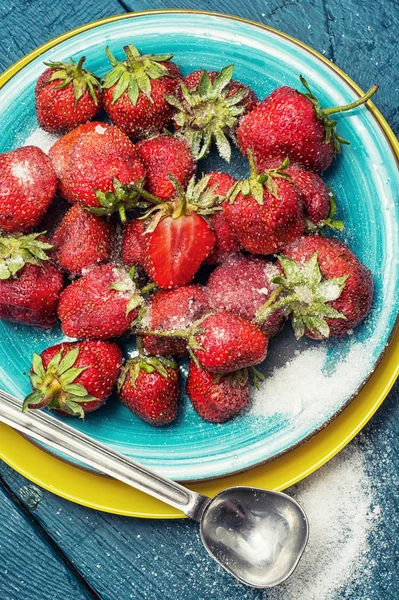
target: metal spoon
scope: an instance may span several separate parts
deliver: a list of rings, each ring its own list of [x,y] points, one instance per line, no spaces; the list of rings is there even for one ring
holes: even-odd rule
[[[232,487],[221,492],[212,499],[187,489],[179,484],[163,477],[60,421],[43,411],[33,411],[22,414],[20,400],[0,390],[0,421],[102,472],[179,509],[192,519],[200,523],[201,539],[210,556],[226,570],[242,582],[252,587],[269,588],[279,584],[290,576],[299,562],[308,540],[308,523],[305,513],[296,501],[284,494],[251,487]]]

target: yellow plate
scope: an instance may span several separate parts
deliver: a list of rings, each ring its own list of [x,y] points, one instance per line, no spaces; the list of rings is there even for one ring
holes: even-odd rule
[[[247,485],[282,490],[304,478],[324,464],[344,447],[364,426],[382,403],[399,374],[399,330],[395,331],[391,339],[390,345],[376,370],[363,389],[347,408],[327,427],[300,447],[265,465],[237,475],[190,486],[194,490],[212,496],[227,487],[235,485]],[[86,470],[55,457],[7,426],[0,424],[0,456],[8,464],[27,478],[50,491],[70,500],[89,507],[118,514],[147,518],[178,518],[184,516],[178,511],[115,480]],[[63,41],[82,32],[105,23],[147,14],[179,12],[205,13],[204,11],[162,10],[120,15],[85,25],[60,36],[38,48],[18,61],[0,76],[0,86],[4,85],[12,76],[45,51]],[[361,92],[360,88],[338,68],[320,54],[292,37],[265,26],[236,17],[214,13],[206,13],[249,23],[289,39],[316,56],[339,74],[357,91]],[[370,108],[388,139],[397,157],[399,158],[399,144],[381,113],[372,104]]]

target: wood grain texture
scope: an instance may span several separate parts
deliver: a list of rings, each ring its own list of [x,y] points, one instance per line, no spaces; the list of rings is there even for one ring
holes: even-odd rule
[[[202,549],[196,524],[185,521],[147,521],[104,514],[72,504],[45,491],[37,504],[29,482],[3,464],[0,468],[0,476],[18,497],[22,498],[32,516],[28,521],[8,495],[0,490],[0,600],[76,600],[92,597],[53,549],[55,543],[104,600],[266,600],[264,593],[241,586],[218,567]],[[2,27],[0,42],[0,68],[5,68],[36,46],[67,30],[90,21],[121,12],[163,8],[192,8],[230,13],[270,25],[302,40],[333,60],[365,89],[376,80],[382,85],[376,102],[394,129],[398,130],[398,90],[397,85],[398,59],[396,3],[392,0],[372,4],[361,0],[261,0],[245,2],[238,0],[142,0],[91,0],[55,2],[48,0],[0,0],[0,19]],[[399,472],[399,385],[396,385],[381,409],[361,436],[368,468],[376,486],[376,502],[381,505],[383,517],[371,535],[371,580],[360,577],[351,593],[351,600],[399,600],[399,575],[397,567],[399,552],[399,488],[393,474]],[[47,532],[51,542],[43,538],[42,531]]]
[[[47,595],[51,592],[51,600],[87,600],[91,597],[76,579],[70,570],[50,547],[46,540],[42,539],[38,531],[16,507],[3,488],[0,485],[0,521],[1,525],[0,546],[0,596],[2,600],[25,600],[42,599],[44,589]]]
[[[69,30],[86,23],[112,15],[125,12],[123,6],[116,0],[85,0],[81,1],[67,0],[58,3],[50,0],[12,0],[8,3],[3,0],[0,4],[0,21],[1,25],[0,48],[0,69],[2,70],[38,46],[55,37]]]
[[[375,98],[376,104],[388,121],[397,135],[399,131],[399,47],[398,43],[399,9],[398,3],[394,0],[390,0],[378,3],[374,3],[361,0],[351,0],[349,10],[347,0],[324,0],[333,51],[334,62],[358,83],[365,90],[375,83],[379,84],[380,88]]]

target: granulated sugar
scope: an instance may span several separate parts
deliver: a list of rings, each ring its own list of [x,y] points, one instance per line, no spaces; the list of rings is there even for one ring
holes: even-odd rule
[[[60,136],[55,134],[50,134],[39,128],[31,133],[25,141],[23,145],[28,146],[32,145],[38,147],[47,153]]]
[[[264,600],[334,600],[343,592],[350,592],[351,583],[360,577],[364,580],[368,571],[368,534],[375,523],[376,511],[372,509],[373,497],[370,480],[366,472],[362,452],[355,443],[345,449],[335,458],[317,472],[299,484],[290,489],[289,493],[303,506],[309,519],[310,533],[308,546],[296,571],[286,583],[273,590],[264,593]]]
[[[21,185],[33,183],[34,179],[33,177],[32,168],[28,160],[23,162],[17,162],[12,165],[12,173],[15,178],[18,179]]]
[[[254,416],[272,417],[277,413],[287,416],[291,420],[294,416],[298,427],[298,418],[302,422],[314,422],[320,417],[331,414],[342,405],[343,400],[347,398],[348,390],[354,390],[367,374],[371,366],[371,358],[365,344],[354,343],[346,354],[335,365],[331,374],[327,357],[328,348],[324,344],[301,351],[285,364],[274,369],[261,385],[259,390],[253,390],[253,402],[251,411]]]

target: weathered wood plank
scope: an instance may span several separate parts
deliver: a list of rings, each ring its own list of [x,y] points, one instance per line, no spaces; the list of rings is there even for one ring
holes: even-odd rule
[[[116,0],[82,0],[78,2],[74,0],[64,0],[58,3],[51,0],[13,0],[0,3],[0,19],[1,25],[0,48],[0,70],[4,69],[36,47],[57,36],[71,29],[89,22],[109,16],[125,12],[123,6]]]
[[[399,15],[398,17],[398,3],[394,0],[386,0],[380,3],[365,2],[361,0],[353,0],[349,3],[345,0],[325,0],[325,5],[328,16],[328,21],[335,54],[334,58],[336,63],[364,89],[368,89],[374,82],[379,83],[380,89],[375,98],[375,102],[387,119],[395,133],[399,133],[399,85],[397,75],[399,71],[399,46],[397,42]]]
[[[40,600],[45,597],[55,600],[86,600],[93,598],[77,580],[73,574],[30,522],[15,505],[0,485],[0,597],[4,600]],[[34,495],[31,490],[30,498],[34,503]],[[45,589],[47,596],[42,595]]]
[[[170,8],[180,8],[205,10],[235,15],[273,27],[298,38],[312,46],[319,51],[328,55],[329,47],[329,38],[326,25],[325,11],[321,0],[277,0],[242,2],[238,0],[219,0],[215,2],[211,0],[184,0],[177,3],[175,0],[124,0],[124,5],[129,10],[133,11]]]
[[[221,600],[242,599],[248,589],[237,583],[214,563],[202,548],[197,524],[187,521],[165,521],[125,518],[98,512],[75,505],[43,490],[42,499],[35,509],[34,516],[59,546],[70,558],[84,576],[99,593],[103,600],[146,600],[184,600],[207,600],[212,597]],[[21,491],[28,483],[25,479],[2,464],[0,473],[17,495],[21,496]],[[51,587],[43,585],[42,595],[34,598],[38,600],[54,600],[51,595]],[[249,600],[261,600],[263,593],[255,591],[247,596]],[[14,557],[12,572],[16,571],[18,563]],[[0,598],[2,598],[2,583],[0,579]],[[2,535],[2,526],[0,521],[0,538]]]

